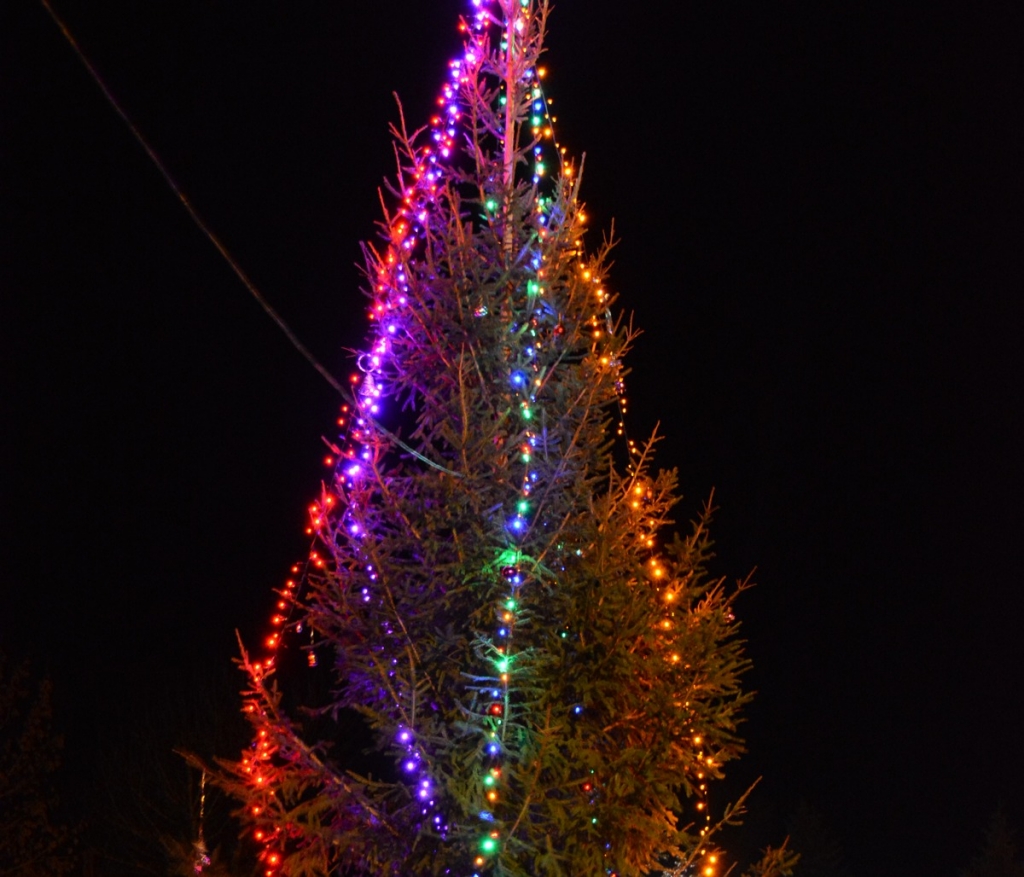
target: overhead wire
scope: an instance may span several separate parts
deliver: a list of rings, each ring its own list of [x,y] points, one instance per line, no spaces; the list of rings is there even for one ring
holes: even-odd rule
[[[293,346],[335,391],[357,411],[362,408],[340,381],[323,366],[297,336],[270,303],[215,233],[204,220],[137,126],[133,122],[90,61],[67,26],[48,0],[39,0],[107,100],[148,156],[195,224],[214,246],[251,295],[285,335]],[[455,477],[462,475],[430,459],[404,442],[396,435],[374,421],[375,428],[402,449],[433,468]],[[373,420],[364,412],[363,417]]]

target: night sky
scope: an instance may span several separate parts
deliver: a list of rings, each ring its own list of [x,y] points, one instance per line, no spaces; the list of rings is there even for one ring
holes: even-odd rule
[[[858,872],[953,875],[971,858],[998,803],[1024,838],[1022,566],[1024,470],[1024,176],[1021,171],[1024,7],[1014,3],[942,4],[765,2],[617,4],[562,0],[553,16],[547,65],[561,143],[586,159],[583,194],[593,218],[592,247],[613,219],[620,243],[611,283],[644,332],[630,363],[630,433],[637,438],[661,423],[660,465],[680,468],[685,520],[716,490],[718,573],[739,578],[755,567],[758,586],[739,603],[758,695],[745,727],[750,753],[733,769],[733,785],[764,776],[751,802],[751,843],[775,841],[800,798],[819,809]],[[72,776],[84,766],[111,717],[195,676],[231,666],[236,632],[255,642],[289,566],[307,552],[304,510],[326,472],[321,461],[339,400],[267,318],[183,209],[39,4],[12,0],[0,12],[0,646],[53,676]],[[464,1],[312,4],[61,0],[55,4],[106,81],[213,229],[305,343],[340,377],[367,327],[355,262],[380,213],[376,188],[394,166],[387,133],[399,91],[411,125],[425,122],[459,40],[454,26]]]

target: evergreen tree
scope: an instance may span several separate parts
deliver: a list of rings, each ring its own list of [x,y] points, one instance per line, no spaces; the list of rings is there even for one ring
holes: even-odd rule
[[[53,728],[50,682],[34,682],[26,664],[11,667],[4,654],[0,651],[0,875],[18,875],[22,877],[62,877],[73,869],[75,862],[71,831],[58,815],[55,777],[60,766],[63,741]]]
[[[800,800],[787,825],[789,836],[795,850],[800,852],[800,877],[849,877],[849,871],[845,865],[842,845],[821,812],[805,800]]]
[[[677,500],[676,473],[653,470],[654,439],[637,447],[622,437],[624,359],[637,333],[614,310],[606,279],[611,242],[586,250],[578,170],[555,144],[540,67],[548,0],[475,0],[463,27],[466,51],[453,65],[434,120],[421,132],[393,129],[400,165],[378,244],[364,246],[372,332],[350,404],[343,407],[335,473],[311,513],[317,542],[306,566],[284,587],[265,656],[244,659],[251,683],[246,709],[255,729],[255,744],[232,771],[267,874],[574,875],[717,872],[706,788],[743,749],[737,730],[746,668],[733,611],[737,588],[708,576],[710,506],[686,536],[661,541]],[[301,633],[328,693],[300,709],[277,683],[277,649],[286,631]],[[352,714],[362,716],[387,767],[367,776],[364,761],[344,758]],[[759,875],[786,871],[793,857],[774,851]]]
[[[1024,865],[1019,856],[1015,845],[1013,833],[1002,809],[996,809],[986,830],[983,847],[966,870],[962,871],[963,877],[1024,877]]]

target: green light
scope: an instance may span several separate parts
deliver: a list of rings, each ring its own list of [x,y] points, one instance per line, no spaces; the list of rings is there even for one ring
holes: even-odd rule
[[[486,202],[485,206],[488,211],[492,212],[497,209],[497,203],[495,200],[491,199]]]
[[[481,849],[486,853],[492,853],[496,850],[498,845],[496,840],[492,838],[485,838],[481,844]]]
[[[506,609],[511,611],[515,609],[517,605],[515,599],[510,599],[505,603]]]
[[[530,507],[528,501],[520,501],[517,507],[520,514],[525,514],[529,512]]]
[[[507,96],[503,94],[503,95],[500,96],[499,103],[503,106],[507,104]]]
[[[532,412],[530,408],[524,406],[523,411],[523,418],[527,420],[532,419]]]
[[[528,293],[534,295],[538,294],[540,290],[540,284],[536,281],[532,280],[527,283],[527,289]]]
[[[518,550],[509,548],[501,552],[498,557],[498,564],[502,566],[514,566],[519,563],[521,556],[520,552]]]
[[[592,823],[593,824],[597,824],[598,821],[596,817],[595,817],[591,819]]]
[[[531,457],[529,453],[523,453],[521,458],[523,462],[530,462]]]
[[[484,785],[490,787],[495,785],[495,778],[491,775],[485,776],[483,781]]]
[[[540,127],[543,121],[541,117],[534,115],[531,120],[533,127]]]
[[[497,668],[499,672],[504,673],[508,671],[509,667],[509,662],[506,658],[497,662]]]

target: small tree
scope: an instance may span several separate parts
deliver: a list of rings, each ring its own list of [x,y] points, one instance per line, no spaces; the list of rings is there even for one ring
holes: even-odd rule
[[[11,667],[4,653],[0,652],[0,875],[18,875],[22,877],[61,877],[71,871],[75,864],[71,831],[58,816],[55,776],[61,762],[62,738],[53,730],[50,682],[33,680],[27,664]]]
[[[90,853],[97,859],[97,873],[104,875],[152,875],[233,874],[239,877],[252,873],[254,864],[248,843],[242,852],[237,822],[231,817],[233,802],[221,789],[206,782],[204,767],[216,752],[229,751],[247,738],[247,727],[238,710],[238,698],[225,674],[192,675],[182,672],[179,687],[159,687],[151,691],[143,704],[137,701],[110,717],[109,727],[93,759],[93,798],[96,803],[86,826]]]
[[[266,658],[244,660],[251,684],[246,708],[255,728],[255,746],[232,770],[268,875],[338,874],[581,875],[716,872],[706,788],[743,749],[737,730],[746,668],[732,607],[738,588],[708,575],[710,506],[685,536],[661,542],[677,500],[676,473],[653,470],[654,439],[639,447],[622,438],[624,358],[637,334],[614,310],[607,280],[611,242],[585,249],[579,169],[557,148],[541,80],[548,0],[474,0],[462,57],[453,63],[434,118],[423,131],[394,128],[399,168],[377,246],[366,244],[366,286],[373,328],[350,403],[343,408],[334,476],[311,511],[317,544],[302,572],[284,588]],[[309,636],[309,659],[328,676],[326,697],[302,710],[289,708],[276,680],[276,650],[286,629]],[[339,754],[348,747],[338,733],[359,714],[393,767],[372,777]],[[775,851],[759,874],[779,873],[792,859]]]
[[[996,809],[986,830],[982,848],[966,870],[962,872],[963,877],[1024,877],[1024,864],[1021,860],[1015,845],[1013,833],[1002,809]]]

